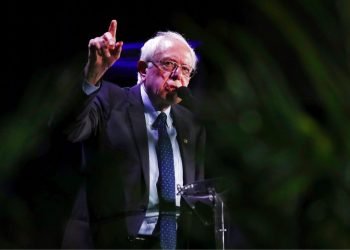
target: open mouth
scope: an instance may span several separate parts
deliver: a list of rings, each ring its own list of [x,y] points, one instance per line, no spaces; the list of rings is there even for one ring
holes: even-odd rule
[[[166,91],[171,92],[173,92],[177,90],[177,87],[172,85],[167,85],[169,84],[165,85],[165,87]]]

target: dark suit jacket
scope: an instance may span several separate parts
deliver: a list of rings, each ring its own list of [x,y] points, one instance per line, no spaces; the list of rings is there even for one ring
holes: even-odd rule
[[[124,243],[128,237],[136,235],[144,218],[148,203],[149,191],[149,163],[147,133],[142,100],[140,90],[140,85],[136,85],[131,88],[123,88],[108,82],[102,82],[100,90],[90,96],[85,96],[76,105],[77,114],[67,130],[69,140],[73,142],[83,142],[86,170],[86,200],[88,210],[90,226],[94,247],[103,248],[110,248],[127,247]],[[193,113],[180,105],[172,105],[171,113],[177,132],[177,138],[182,158],[184,178],[184,185],[203,178],[203,160],[205,137],[205,131],[198,123]],[[74,217],[84,218],[77,212]],[[78,207],[86,207],[81,203]],[[82,203],[86,202],[80,197]],[[85,195],[85,190],[81,193]]]

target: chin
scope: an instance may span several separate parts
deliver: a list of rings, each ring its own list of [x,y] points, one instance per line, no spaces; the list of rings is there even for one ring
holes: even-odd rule
[[[181,100],[177,95],[177,93],[173,92],[172,93],[168,93],[166,97],[166,100],[169,105],[176,104],[180,102]]]

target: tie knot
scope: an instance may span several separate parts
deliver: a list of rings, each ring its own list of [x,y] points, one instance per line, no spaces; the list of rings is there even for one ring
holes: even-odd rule
[[[161,112],[158,116],[153,125],[153,127],[157,129],[160,128],[165,127],[167,123],[166,124],[167,119],[167,115],[163,112]]]

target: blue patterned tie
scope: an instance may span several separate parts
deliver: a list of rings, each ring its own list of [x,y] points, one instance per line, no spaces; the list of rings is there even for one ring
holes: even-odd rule
[[[159,218],[160,234],[160,247],[163,249],[176,249],[176,217],[175,210],[176,206],[175,199],[175,182],[174,165],[173,152],[171,142],[169,136],[167,132],[166,124],[167,116],[165,113],[161,112],[157,118],[153,126],[158,129],[158,141],[156,149],[158,161],[159,173],[158,188],[159,186],[159,206],[160,214]]]

